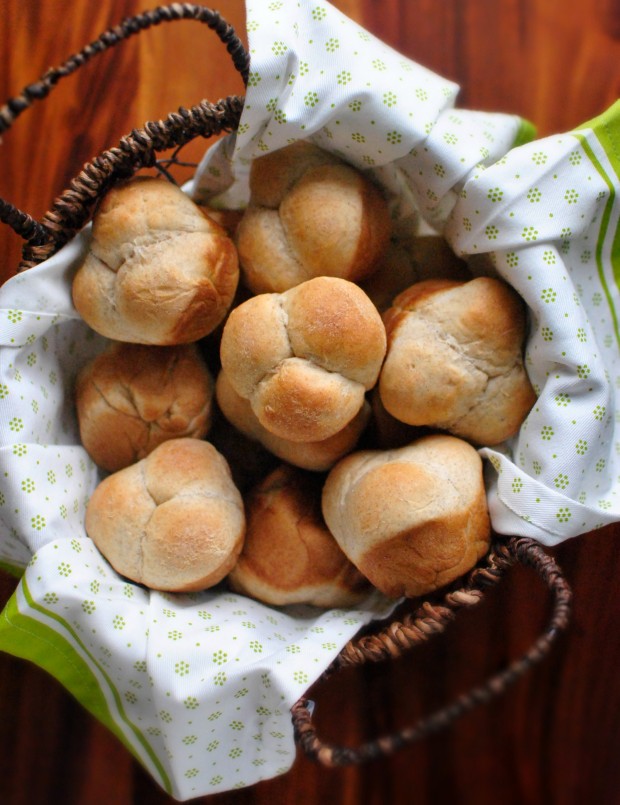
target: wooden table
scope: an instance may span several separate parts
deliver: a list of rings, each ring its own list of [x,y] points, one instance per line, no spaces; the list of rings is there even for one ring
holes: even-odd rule
[[[461,719],[451,730],[384,760],[357,769],[323,770],[300,756],[289,775],[243,790],[203,800],[212,803],[318,803],[437,804],[570,805],[620,803],[617,763],[620,744],[620,642],[617,638],[620,566],[620,527],[613,526],[564,544],[553,552],[573,587],[575,596],[573,624],[546,662],[516,684],[506,697]],[[336,6],[407,56],[461,85],[460,107],[517,113],[535,122],[541,136],[570,129],[603,111],[620,95],[620,5],[612,0],[516,0],[499,3],[494,0],[336,0]],[[148,119],[157,119],[181,106],[244,91],[242,84],[208,30],[187,21],[141,34],[60,84],[54,95],[19,118],[1,146],[0,194],[38,218],[88,159]],[[354,743],[408,723],[488,676],[525,648],[541,629],[547,615],[547,598],[536,580],[519,567],[476,609],[462,615],[444,636],[397,662],[341,675],[320,693],[318,715],[324,733],[338,741]],[[56,682],[34,667],[7,656],[0,656],[0,800],[7,805],[57,803],[81,805],[171,803],[105,729],[89,717]],[[0,96],[7,98],[124,17],[152,6],[143,0],[112,0],[96,4],[81,0],[5,0],[0,17],[1,55]],[[1,229],[2,280],[13,274],[19,258],[20,240]],[[243,0],[222,0],[218,8],[240,32],[245,32]],[[0,602],[8,599],[15,581],[0,575]]]

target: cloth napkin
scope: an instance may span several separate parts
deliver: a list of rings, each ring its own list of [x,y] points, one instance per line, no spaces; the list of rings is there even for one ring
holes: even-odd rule
[[[578,130],[533,141],[534,128],[520,117],[454,108],[458,87],[400,56],[326,3],[303,3],[296,10],[282,3],[248,3],[248,27],[253,58],[248,101],[239,130],[208,151],[196,174],[193,193],[213,205],[242,206],[248,201],[248,171],[252,159],[304,137],[372,174],[392,200],[393,214],[402,233],[431,230],[444,236],[457,254],[468,260],[473,273],[502,276],[526,301],[530,325],[526,349],[527,368],[539,398],[516,438],[498,447],[481,449],[488,462],[487,488],[493,525],[498,533],[528,536],[550,546],[620,519],[620,436],[614,395],[620,386],[619,351],[620,201],[620,102]]]
[[[245,107],[238,131],[209,149],[187,191],[212,204],[238,208],[247,202],[249,161],[296,139],[308,138],[370,172],[386,188],[395,219],[414,230],[430,228],[445,235],[457,253],[471,258],[472,269],[501,273],[524,297],[532,319],[526,361],[540,398],[516,440],[482,453],[489,460],[488,488],[493,524],[501,533],[525,533],[549,545],[618,518],[618,451],[614,398],[618,375],[617,289],[613,271],[618,213],[615,138],[618,109],[577,132],[527,144],[534,130],[520,117],[455,109],[458,87],[399,54],[325,2],[260,2],[247,4],[247,25],[252,63]],[[89,238],[88,228],[45,263],[9,280],[0,290],[0,562],[22,577],[0,620],[0,648],[36,663],[53,675],[125,744],[164,789],[179,801],[245,786],[287,772],[296,755],[289,710],[363,624],[389,613],[392,605],[376,594],[358,609],[321,611],[310,607],[271,608],[221,588],[190,595],[161,594],[129,583],[114,572],[84,533],[84,511],[100,474],[80,445],[72,397],[74,377],[81,366],[105,346],[81,320],[71,303],[71,279]]]

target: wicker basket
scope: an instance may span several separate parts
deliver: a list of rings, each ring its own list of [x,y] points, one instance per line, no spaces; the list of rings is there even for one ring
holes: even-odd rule
[[[406,601],[388,623],[375,624],[347,644],[321,678],[322,681],[344,667],[392,660],[443,631],[461,609],[474,606],[482,600],[487,589],[499,583],[509,568],[520,563],[535,572],[551,593],[552,611],[545,631],[523,655],[480,685],[411,727],[353,748],[325,744],[317,735],[312,720],[313,703],[302,697],[291,710],[296,740],[310,758],[326,766],[357,764],[391,753],[401,747],[447,727],[461,715],[507,691],[513,682],[546,657],[558,635],[567,627],[570,615],[571,590],[554,560],[531,539],[495,537],[488,555],[464,578],[434,599]],[[189,109],[182,109],[157,122],[148,122],[121,139],[118,145],[104,151],[84,167],[39,222],[0,198],[0,220],[11,227],[24,241],[20,271],[36,266],[54,254],[88,222],[100,197],[116,182],[134,175],[137,171],[157,165],[160,153],[179,148],[197,137],[207,138],[237,129],[245,99],[233,95],[214,104],[204,101]],[[88,62],[93,56],[154,25],[185,18],[203,23],[215,32],[226,47],[246,86],[250,59],[234,30],[214,10],[191,4],[174,4],[129,18],[103,34],[57,68],[51,70],[0,109],[0,134],[9,128],[18,115],[49,94],[58,81]]]

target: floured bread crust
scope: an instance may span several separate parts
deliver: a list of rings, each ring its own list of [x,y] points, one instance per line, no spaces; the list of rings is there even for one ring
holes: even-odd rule
[[[344,552],[356,566],[377,588],[389,597],[420,596],[446,585],[468,571],[487,551],[490,539],[490,525],[482,474],[482,461],[474,447],[454,436],[438,434],[424,437],[402,448],[383,451],[358,451],[341,460],[330,472],[323,490],[322,508],[326,524]]]
[[[353,420],[364,406],[366,391],[376,384],[386,348],[385,329],[377,309],[358,286],[346,280],[330,277],[318,277],[280,294],[262,294],[251,298],[232,311],[223,330],[220,349],[222,368],[235,391],[250,402],[253,411],[263,428],[281,438],[304,443],[322,441],[341,431]]]
[[[111,342],[104,351],[85,366],[78,376],[75,389],[76,409],[82,444],[98,466],[112,473],[145,457],[157,446],[168,439],[186,437],[203,438],[211,427],[214,386],[212,378],[195,344],[161,347]]]
[[[388,413],[408,425],[431,426],[447,431],[478,444],[496,445],[516,433],[535,401],[535,394],[523,365],[523,348],[525,337],[525,314],[521,299],[505,282],[493,278],[482,277],[466,282],[447,280],[428,280],[415,284],[398,296],[384,316],[388,340],[388,350],[379,383],[381,400]]]
[[[233,482],[227,462],[210,443],[196,439],[178,439],[164,442],[146,458],[107,477],[96,487],[87,507],[85,525],[87,534],[118,573],[152,589],[175,592],[199,591],[213,586],[223,579],[233,566],[242,547],[245,533],[245,515],[242,497]]]
[[[368,582],[345,556],[324,523],[321,513],[321,481],[318,477],[287,465],[283,465],[274,471],[247,497],[247,532],[243,550],[228,579],[232,589],[271,605],[306,604],[327,608],[353,606],[367,596],[371,589]]]
[[[104,197],[93,219],[92,238],[87,256],[76,272],[72,289],[74,304],[83,319],[97,332],[111,339],[133,343],[171,345],[196,341],[214,330],[223,319],[231,305],[239,279],[238,257],[234,243],[221,226],[207,216],[181,189],[167,181],[141,177],[113,187]]]
[[[333,276],[356,281],[371,274],[390,239],[391,222],[387,203],[381,191],[361,172],[308,142],[299,141],[253,161],[250,176],[250,203],[237,229],[236,238],[244,282],[253,293],[281,292],[317,276]]]

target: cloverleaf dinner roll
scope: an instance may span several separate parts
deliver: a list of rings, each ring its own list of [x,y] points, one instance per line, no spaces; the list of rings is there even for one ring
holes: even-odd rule
[[[388,350],[379,383],[380,400],[389,414],[409,425],[430,426],[445,430],[478,444],[498,444],[516,433],[535,401],[535,394],[524,367],[522,355],[525,335],[525,314],[522,302],[514,290],[501,280],[487,277],[478,277],[467,282],[451,280],[428,280],[417,283],[397,296],[384,318],[388,340]]]
[[[370,274],[389,241],[391,222],[387,203],[381,191],[360,171],[307,141],[299,141],[253,161],[250,174],[250,202],[238,227],[236,239],[244,281],[253,293],[281,292],[313,277],[322,275],[335,276],[356,281]]]
[[[463,440],[447,434],[436,434],[424,437],[404,447],[391,450],[358,451],[341,460],[329,473],[322,493],[322,509],[326,524],[345,554],[372,583],[389,598],[422,596],[448,584],[472,568],[488,549],[490,538],[490,525],[482,474],[482,461],[475,448]]]
[[[73,301],[83,320],[97,332],[113,340],[142,344],[171,345],[196,341],[211,332],[224,318],[231,304],[237,287],[239,275],[237,252],[233,242],[222,227],[209,218],[179,187],[165,180],[141,177],[116,185],[104,197],[94,216],[89,250],[73,279]]]
[[[261,294],[250,298],[232,311],[223,329],[220,350],[222,368],[236,393],[247,400],[262,427],[281,438],[299,442],[316,442],[329,438],[347,426],[364,406],[366,391],[375,386],[386,350],[385,328],[377,309],[357,285],[341,278],[318,277],[296,286],[281,294]]]
[[[216,400],[222,413],[228,422],[247,437],[260,443],[272,454],[292,465],[312,471],[327,471],[341,458],[353,450],[370,420],[371,408],[369,403],[365,402],[359,412],[341,431],[321,441],[311,442],[294,442],[277,436],[264,428],[254,413],[249,400],[237,394],[224,372],[220,371],[217,378],[215,389]]]
[[[236,565],[228,577],[229,585],[236,591],[271,605],[306,604],[327,608],[352,606],[361,601],[371,591],[371,586],[348,560],[326,527],[321,514],[321,494],[322,480],[317,476],[283,464],[266,477],[247,497],[247,531],[244,546]]]
[[[205,441],[187,438],[168,441],[160,445],[146,458],[105,478],[95,489],[87,507],[85,525],[87,534],[118,573],[152,589],[175,592],[197,591],[216,585],[232,568],[242,547],[245,531],[245,516],[242,498],[232,480],[228,464],[213,446]]]
[[[106,349],[86,365],[78,375],[75,390],[76,410],[82,445],[100,468],[114,472],[143,458],[162,442],[173,438],[188,437],[203,438],[211,426],[214,389],[212,377],[196,346],[192,344],[164,347],[110,342]]]

